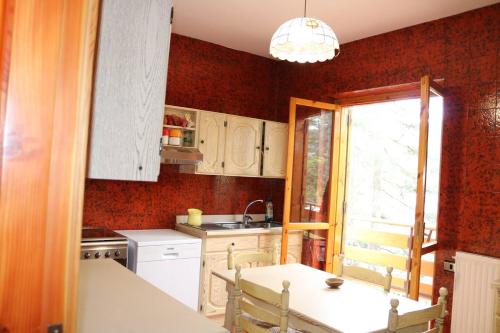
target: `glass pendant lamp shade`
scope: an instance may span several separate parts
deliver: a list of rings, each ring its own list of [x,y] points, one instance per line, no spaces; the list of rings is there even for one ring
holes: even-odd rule
[[[299,17],[287,21],[280,26],[274,34],[271,40],[270,47],[270,54],[276,58],[293,62],[308,63],[320,62],[333,59],[339,52],[339,43],[334,31],[325,23],[318,19],[303,17]]]

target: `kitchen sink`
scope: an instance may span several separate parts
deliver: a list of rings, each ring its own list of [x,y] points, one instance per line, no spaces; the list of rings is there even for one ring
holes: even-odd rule
[[[204,230],[210,231],[217,230],[228,230],[249,229],[268,229],[273,228],[282,227],[282,225],[278,223],[270,222],[250,222],[246,227],[240,222],[225,222],[221,223],[211,223],[203,224],[197,228]]]
[[[281,227],[281,224],[270,222],[251,222],[246,226],[242,224],[244,223],[238,222],[236,223],[217,223],[216,225],[221,227],[225,229],[252,229],[263,228],[268,229],[270,228]]]

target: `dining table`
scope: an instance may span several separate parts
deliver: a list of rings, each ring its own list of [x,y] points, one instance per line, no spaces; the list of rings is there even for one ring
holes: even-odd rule
[[[381,286],[375,285],[359,280],[343,277],[344,282],[339,288],[331,288],[326,285],[325,280],[335,275],[301,264],[285,264],[241,269],[241,278],[270,289],[275,292],[282,293],[282,280],[288,280],[290,284],[289,315],[289,326],[295,329],[310,332],[330,333],[335,332],[353,333],[386,332],[391,299],[399,299],[398,313],[400,314],[423,309],[430,306],[428,302],[416,301],[399,294],[385,292]],[[228,294],[225,317],[224,327],[231,331],[233,325],[234,309],[234,292],[235,270],[218,269],[212,271],[212,274],[225,281]],[[422,326],[422,331],[426,331],[426,326]],[[260,306],[267,306],[263,302]]]

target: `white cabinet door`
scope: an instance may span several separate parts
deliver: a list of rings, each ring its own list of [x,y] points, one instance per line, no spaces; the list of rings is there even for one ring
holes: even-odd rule
[[[262,120],[237,116],[227,115],[227,122],[225,156],[225,163],[224,174],[230,175],[247,176],[259,176],[260,172],[261,151],[262,133]]]
[[[223,167],[226,130],[224,124],[226,120],[226,114],[205,111],[201,111],[199,116],[198,139],[198,148],[203,155],[203,162],[197,166],[197,173],[218,174],[223,174]]]
[[[88,178],[127,180],[156,181],[159,174],[160,164],[160,141],[162,130],[170,36],[170,20],[172,0],[102,0],[96,63],[88,171]]]
[[[288,144],[288,124],[268,121],[266,121],[265,124],[264,147],[263,168],[263,176],[276,177],[285,177],[286,175],[287,152]]]
[[[185,258],[187,259],[164,260],[141,262],[137,263],[137,275],[141,277],[161,290],[196,311],[198,311],[198,307],[200,268],[200,258]]]

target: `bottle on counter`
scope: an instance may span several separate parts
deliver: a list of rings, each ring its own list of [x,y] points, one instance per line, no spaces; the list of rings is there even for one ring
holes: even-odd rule
[[[267,222],[271,222],[274,220],[273,213],[273,206],[272,199],[270,198],[268,198],[265,203],[266,210],[265,215],[265,221]]]

